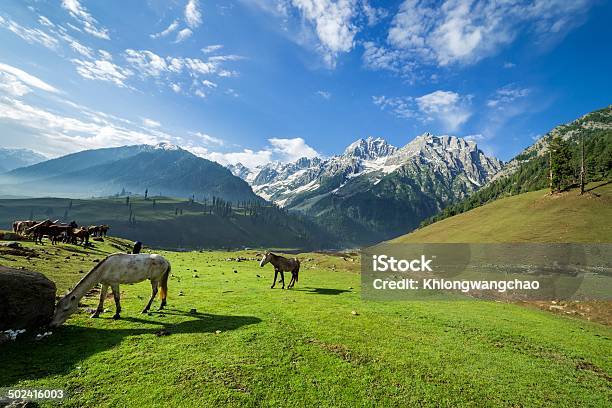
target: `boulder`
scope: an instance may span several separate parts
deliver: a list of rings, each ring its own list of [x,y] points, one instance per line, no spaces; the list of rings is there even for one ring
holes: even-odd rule
[[[0,331],[11,329],[31,329],[46,325],[50,322],[54,313],[56,290],[55,284],[41,273],[24,270],[19,270],[0,266]]]

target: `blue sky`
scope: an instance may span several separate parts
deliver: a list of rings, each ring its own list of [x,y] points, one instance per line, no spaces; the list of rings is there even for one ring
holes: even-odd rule
[[[584,0],[437,1],[313,0],[204,0],[94,1],[88,0],[36,1],[4,0],[0,12],[0,146],[30,148],[51,157],[89,148],[167,141],[224,164],[240,161],[251,167],[272,160],[292,160],[305,156],[337,154],[358,137],[379,136],[400,147],[424,131],[474,138],[485,151],[506,161],[552,127],[612,103],[612,32],[609,28],[612,2]]]

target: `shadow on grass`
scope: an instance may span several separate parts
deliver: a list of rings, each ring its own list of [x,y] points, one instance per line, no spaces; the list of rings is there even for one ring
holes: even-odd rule
[[[132,317],[122,318],[118,323],[125,321],[134,323],[135,328],[112,328],[113,323],[103,319],[106,327],[89,327],[66,325],[56,329],[51,337],[39,342],[27,339],[0,346],[0,387],[5,387],[24,380],[33,380],[46,377],[65,374],[73,370],[78,363],[97,353],[105,351],[117,346],[126,338],[144,335],[154,335],[164,330],[170,335],[196,333],[213,333],[218,330],[224,332],[234,330],[244,326],[260,323],[261,319],[251,316],[232,316],[203,313],[189,313],[168,310],[164,315],[175,315],[188,317],[192,319],[176,323],[164,322],[160,315],[154,320]]]
[[[306,289],[294,289],[292,290],[306,292],[311,294],[326,295],[338,295],[343,293],[352,292],[349,290],[338,289],[328,288],[310,288]]]
[[[589,192],[597,189],[604,186],[608,185],[612,183],[612,181],[606,181],[602,183],[592,187],[588,189],[585,189],[586,192]]]

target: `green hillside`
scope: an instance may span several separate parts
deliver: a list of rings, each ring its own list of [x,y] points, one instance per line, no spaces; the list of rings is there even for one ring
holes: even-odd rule
[[[461,214],[450,217],[419,229],[409,234],[396,238],[393,242],[412,243],[454,242],[461,243],[525,242],[612,242],[612,183],[592,183],[587,186],[588,192],[581,197],[576,189],[559,194],[550,195],[546,189],[503,198]]]
[[[90,199],[85,200],[60,198],[0,199],[0,228],[9,229],[14,220],[36,219],[40,220],[49,219],[67,222],[74,220],[80,225],[92,225],[107,224],[111,226],[110,234],[133,240],[139,240],[152,247],[177,248],[230,248],[253,247],[296,248],[306,249],[311,248],[333,247],[339,243],[330,233],[299,214],[289,214],[273,205],[250,202],[233,203],[230,210],[226,202],[212,206],[212,200],[201,202],[164,197],[150,197],[146,200],[142,197],[131,196],[128,203],[126,197]]]

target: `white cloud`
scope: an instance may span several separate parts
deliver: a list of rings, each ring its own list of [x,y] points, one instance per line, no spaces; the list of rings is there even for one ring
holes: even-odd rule
[[[162,31],[158,33],[152,34],[151,33],[150,38],[155,39],[161,38],[166,36],[173,32],[179,27],[179,23],[178,20],[174,20],[167,28]]]
[[[121,87],[127,87],[124,81],[134,73],[128,69],[123,68],[106,59],[91,61],[73,59],[71,60],[76,67],[78,74],[87,79],[105,81],[113,83]]]
[[[71,116],[66,116],[10,98],[0,98],[0,121],[12,123],[16,126],[21,126],[27,128],[33,139],[37,141],[38,150],[51,156],[73,152],[85,149],[119,146],[138,143],[153,144],[167,140],[169,136],[159,132],[144,132],[132,127],[109,121],[110,116],[94,113],[89,110],[89,114],[95,116],[96,120],[87,120]],[[74,114],[79,113],[75,108]]]
[[[504,68],[508,69],[516,67],[516,64],[511,62],[505,62],[503,65]]]
[[[214,152],[208,152],[207,149],[202,157],[204,157],[217,162],[223,165],[241,163],[247,167],[252,169],[266,164],[272,161],[272,151],[268,150],[264,150],[254,151],[250,149],[244,149],[243,151],[226,153]]]
[[[217,84],[211,81],[207,80],[203,80],[202,83],[202,85],[206,86],[208,88],[217,88]]]
[[[236,55],[223,55],[213,56],[206,59],[179,57],[163,57],[147,50],[139,50],[127,49],[124,54],[125,58],[135,71],[145,77],[149,76],[158,79],[164,79],[174,92],[179,93],[183,90],[190,90],[193,95],[204,98],[208,95],[205,89],[217,88],[217,84],[208,79],[202,79],[202,77],[216,75],[220,77],[229,77],[239,75],[236,71],[227,70],[223,68],[224,63],[243,59]]]
[[[0,71],[0,94],[7,94],[13,96],[22,96],[32,91],[31,88],[26,85],[15,76],[11,74],[4,72]]]
[[[13,78],[18,80],[24,84],[32,87],[40,89],[47,92],[58,93],[59,90],[38,78],[20,69],[4,63],[0,63],[0,71],[11,75]]]
[[[318,152],[307,144],[302,138],[272,138],[268,140],[269,145],[259,150],[245,149],[238,152],[211,152],[206,149],[200,149],[200,155],[223,165],[241,163],[247,167],[253,169],[271,162],[272,161],[291,162],[303,157],[308,157],[310,158],[320,156]]]
[[[457,131],[461,125],[467,121],[472,114],[468,107],[470,97],[464,97],[454,92],[439,90],[415,99],[420,111],[427,115],[428,119],[441,121],[447,131]]]
[[[190,37],[193,33],[191,29],[187,28],[180,30],[177,34],[175,42],[177,43],[181,42]]]
[[[58,47],[59,43],[57,39],[39,29],[28,28],[21,25],[12,20],[0,16],[0,25],[12,32],[30,44],[37,43],[49,49],[54,50]]]
[[[158,121],[148,118],[142,118],[142,122],[145,127],[152,128],[157,128],[161,127],[161,123]]]
[[[316,92],[317,95],[323,98],[328,100],[330,99],[332,95],[330,92],[322,90],[320,90]]]
[[[455,132],[471,117],[472,113],[470,107],[471,95],[463,96],[451,91],[446,91],[438,90],[416,98],[408,96],[404,97],[373,96],[373,103],[378,106],[383,110],[388,110],[396,116],[400,118],[414,118],[424,122],[436,121],[442,125],[445,131]]]
[[[367,41],[363,43],[364,51],[362,58],[363,63],[365,68],[373,70],[387,70],[402,75],[408,75],[415,69],[415,63],[407,60],[405,54],[401,51],[378,46],[373,42]]]
[[[185,8],[185,20],[188,26],[192,28],[197,28],[202,22],[202,15],[199,9],[199,4],[198,0],[189,0]]]
[[[373,103],[378,106],[383,110],[387,110],[391,111],[394,115],[400,118],[411,118],[415,117],[415,109],[413,105],[413,98],[409,97],[395,97],[377,96],[373,96],[372,99]]]
[[[98,21],[82,6],[78,0],[62,0],[62,7],[68,11],[71,16],[82,23],[85,31],[90,34],[98,38],[109,40],[110,39],[107,28],[102,27],[98,27]]]
[[[131,64],[142,74],[156,77],[160,75],[168,69],[168,66],[164,58],[148,50],[141,50],[139,51],[131,49],[127,49],[125,52],[125,59]]]
[[[223,48],[223,45],[217,44],[213,45],[210,45],[203,48],[200,50],[204,53],[207,54],[215,52]]]
[[[369,26],[373,26],[379,23],[383,19],[388,16],[388,11],[382,7],[378,8],[374,7],[369,4],[368,0],[362,0],[361,3],[362,10],[366,17]]]
[[[305,139],[297,137],[299,138],[286,139],[280,138],[272,138],[268,140],[272,147],[272,151],[282,158],[281,160],[291,162],[303,157],[311,158],[319,155],[315,149],[306,144]]]
[[[213,145],[222,146],[224,143],[224,141],[220,139],[204,133],[198,132],[193,132],[192,135],[196,137],[207,145]]]
[[[99,49],[98,51],[102,59],[110,61],[113,59],[112,54],[107,51]]]
[[[514,102],[516,100],[528,96],[531,90],[527,88],[519,88],[512,84],[510,84],[498,89],[497,89],[495,93],[487,102],[487,106],[491,108],[503,109],[507,105]]]
[[[170,88],[176,93],[180,93],[181,91],[181,86],[179,84],[175,83],[171,83]]]
[[[405,0],[393,18],[386,40],[386,45],[376,45],[364,46],[364,65],[373,69],[385,69],[401,73],[399,67],[406,63],[418,65],[432,65],[445,66],[457,64],[472,64],[497,53],[501,49],[514,41],[518,35],[525,34],[531,36],[534,42],[544,42],[560,38],[573,28],[581,24],[593,0],[578,0],[571,2],[563,0],[525,0],[499,1],[491,0],[479,1],[445,0],[440,4],[419,0]]]
[[[328,0],[292,0],[293,6],[300,10],[304,19],[314,25],[314,29],[320,42],[320,49],[328,66],[334,68],[337,56],[339,53],[351,51],[354,45],[354,38],[358,30],[352,20],[357,15],[357,5],[355,0],[340,0],[336,1]]]

